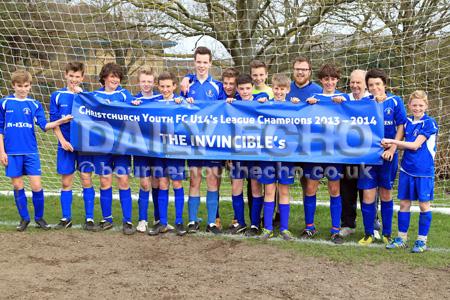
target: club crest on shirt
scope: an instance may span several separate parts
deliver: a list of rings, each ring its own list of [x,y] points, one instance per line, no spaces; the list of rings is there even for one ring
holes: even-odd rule
[[[413,136],[416,137],[418,136],[419,132],[418,128],[417,130],[416,128],[413,132]]]
[[[210,88],[209,91],[208,89],[206,93],[208,97],[213,97],[213,92]]]
[[[393,109],[391,107],[387,107],[384,111],[386,115],[390,115],[393,114]]]
[[[23,112],[25,115],[29,115],[31,112],[31,110],[27,107],[23,109]]]

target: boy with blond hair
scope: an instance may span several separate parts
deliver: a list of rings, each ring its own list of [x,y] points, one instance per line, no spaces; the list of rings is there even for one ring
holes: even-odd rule
[[[289,186],[294,183],[295,177],[295,163],[291,162],[284,162],[262,161],[259,164],[261,168],[262,174],[258,180],[264,187],[264,227],[260,239],[268,239],[272,237],[274,228],[273,223],[273,216],[275,209],[277,194],[278,192],[278,202],[280,218],[280,235],[285,240],[291,240],[293,236],[289,230],[290,201]],[[272,88],[274,96],[270,101],[274,104],[277,104],[285,102],[290,89],[290,80],[285,74],[274,74],[272,78]]]
[[[32,78],[30,73],[24,70],[18,70],[12,73],[11,79],[14,93],[2,99],[0,106],[0,162],[6,167],[6,176],[11,178],[14,191],[14,195],[15,201],[21,220],[17,228],[18,231],[24,231],[30,222],[30,218],[27,206],[27,199],[24,188],[23,175],[28,175],[32,192],[32,197],[35,214],[35,220],[37,227],[46,230],[51,229],[43,218],[44,210],[44,193],[41,183],[41,169],[36,137],[34,129],[35,122],[44,132],[68,122],[74,117],[67,115],[53,122],[47,122],[44,110],[41,104],[37,100],[27,97],[31,90]]]

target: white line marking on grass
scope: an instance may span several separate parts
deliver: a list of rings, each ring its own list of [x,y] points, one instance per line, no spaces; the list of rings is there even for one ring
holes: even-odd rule
[[[436,213],[440,213],[450,215],[450,207],[433,206],[432,211]],[[417,201],[414,201],[410,211],[416,213],[420,212],[420,208],[417,204]],[[13,197],[13,191],[0,191],[0,195],[8,196]],[[329,207],[329,201],[321,201],[317,201],[317,206],[322,206]],[[60,195],[60,193],[50,192],[45,192],[45,195],[50,196],[54,196],[56,197]],[[220,201],[231,202],[233,198],[229,197],[220,197]],[[291,204],[296,205],[302,205],[303,201],[295,200],[290,202]],[[132,199],[137,202],[138,199],[138,194],[132,194]],[[119,200],[119,194],[113,194],[113,200]],[[399,211],[400,207],[396,204],[394,207],[394,211]],[[174,196],[169,196],[169,202],[174,202]],[[206,197],[201,197],[201,202],[206,204]],[[74,193],[74,196],[82,197],[82,193]],[[26,192],[27,197],[32,197],[32,192]],[[185,202],[187,202],[188,196],[185,196]],[[96,194],[96,198],[100,198],[97,192]],[[359,208],[359,202],[358,205]]]
[[[341,247],[366,248],[375,248],[382,249],[388,252],[396,250],[391,250],[385,249],[385,245],[381,243],[373,243],[372,245],[366,246],[359,245],[357,242],[347,241],[342,244],[338,245],[328,240],[318,239],[308,239],[294,238],[289,241],[285,241],[279,237],[275,237],[268,240],[261,241],[261,243],[269,242],[267,243],[276,242],[294,243],[303,244],[317,244],[330,246],[335,247]],[[225,234],[214,236],[217,237],[221,237],[225,239],[238,240],[245,240],[249,239],[258,240],[258,237],[246,237],[243,235],[234,235]],[[450,248],[437,248],[433,247],[427,250],[433,252],[446,253],[450,253]],[[210,237],[215,235],[204,232],[199,232],[195,234],[204,237]]]
[[[342,247],[365,248],[375,248],[382,249],[386,251],[394,251],[396,250],[386,250],[384,244],[379,243],[375,243],[371,245],[367,246],[362,246],[357,243],[352,241],[348,242],[338,245],[328,240],[318,239],[306,239],[294,238],[290,241],[285,241],[279,237],[275,237],[265,241],[261,241],[261,243],[282,242],[290,243],[307,244],[314,244],[325,245],[335,247]],[[246,240],[250,239],[255,240],[259,239],[256,237],[247,237],[243,235],[229,235],[231,234],[214,235],[210,233],[202,232],[197,232],[191,236],[210,237],[217,237],[225,239],[234,240]],[[427,250],[431,252],[446,253],[450,253],[450,248],[439,248],[433,247]],[[6,221],[0,221],[0,226],[14,227],[18,225],[18,222]],[[110,230],[117,232],[122,231],[122,225],[116,225]],[[84,227],[80,224],[74,224],[71,228],[80,230]],[[53,228],[57,224],[48,224]],[[175,232],[171,233],[166,234],[175,234]],[[94,234],[102,234],[100,232]],[[189,236],[192,234],[188,234],[185,236]],[[156,237],[148,237],[151,239]],[[34,224],[29,225],[34,227]],[[137,235],[141,233],[136,232]],[[64,230],[70,230],[69,228]],[[63,231],[62,229],[57,231]]]

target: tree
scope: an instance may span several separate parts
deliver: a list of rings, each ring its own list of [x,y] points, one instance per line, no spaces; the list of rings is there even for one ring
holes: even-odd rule
[[[314,43],[311,39],[312,30],[321,23],[325,17],[340,9],[343,4],[351,3],[355,0],[291,1],[274,0],[224,1],[215,0],[211,1],[201,0],[186,2],[179,0],[164,1],[142,0],[125,0],[113,2],[131,5],[139,12],[145,11],[149,16],[150,21],[147,25],[149,29],[171,38],[176,37],[209,36],[220,42],[230,54],[235,65],[247,71],[249,62],[254,59],[260,59],[268,62],[273,72],[287,69],[289,65],[289,60],[300,53],[309,52]]]

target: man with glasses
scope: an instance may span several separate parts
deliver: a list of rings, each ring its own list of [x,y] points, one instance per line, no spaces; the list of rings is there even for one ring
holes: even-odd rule
[[[314,94],[322,92],[322,88],[315,82],[311,81],[311,77],[312,73],[311,63],[309,59],[305,57],[297,57],[293,62],[293,81],[291,82],[289,95],[287,95],[287,99],[292,100],[292,98],[296,98],[303,102]]]
[[[290,86],[290,91],[286,98],[288,100],[295,102],[299,101],[304,102],[315,94],[319,94],[322,93],[322,87],[317,84],[311,80],[312,72],[311,61],[306,57],[297,57],[293,62],[293,79]],[[303,175],[300,179],[301,184],[303,193],[303,200],[305,201],[304,193],[306,186],[306,179]],[[304,201],[304,205],[315,206],[315,203],[308,202],[306,204]],[[297,166],[303,167],[303,163],[298,163]]]

